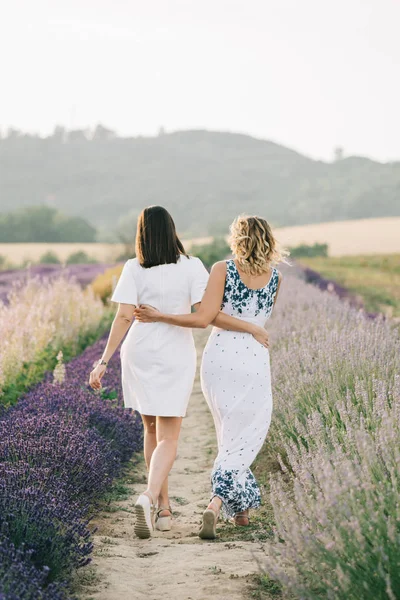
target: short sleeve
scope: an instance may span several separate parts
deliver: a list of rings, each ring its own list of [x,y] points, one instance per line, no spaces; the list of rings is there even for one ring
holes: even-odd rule
[[[125,264],[111,298],[111,301],[126,304],[137,305],[137,289],[134,276],[133,267],[131,260],[128,260]]]
[[[197,258],[192,258],[190,262],[193,262],[192,270],[191,289],[191,306],[201,301],[208,283],[209,275],[201,260]]]

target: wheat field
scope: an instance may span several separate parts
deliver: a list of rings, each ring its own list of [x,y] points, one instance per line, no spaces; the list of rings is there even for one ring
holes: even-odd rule
[[[329,248],[329,255],[335,257],[355,255],[366,255],[400,253],[400,217],[353,220],[314,224],[280,228],[274,230],[279,241],[285,246],[296,246],[302,244],[327,243]],[[82,250],[95,259],[102,262],[112,262],[124,249],[123,244],[89,243],[29,243],[25,244],[13,243],[0,244],[0,256],[15,264],[20,264],[25,261],[37,262],[44,253],[51,250],[58,256],[61,261],[65,261],[72,253]],[[184,241],[185,246],[189,251],[193,244],[200,245],[211,241],[212,237],[204,237]]]

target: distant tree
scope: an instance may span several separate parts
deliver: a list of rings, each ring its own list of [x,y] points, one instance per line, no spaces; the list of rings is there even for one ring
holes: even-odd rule
[[[334,150],[334,158],[335,162],[337,162],[344,159],[344,149],[341,147],[336,147]]]
[[[78,251],[69,255],[66,261],[66,264],[89,264],[98,262],[97,260],[89,256],[86,252],[82,251]]]
[[[21,136],[21,131],[17,129],[11,127],[7,129],[7,139],[15,139]]]
[[[8,268],[8,260],[4,255],[0,255],[0,270],[3,270]]]
[[[67,135],[65,128],[63,126],[57,125],[54,129],[52,136],[50,136],[53,140],[58,142],[61,143],[65,142]]]
[[[43,264],[60,264],[61,262],[59,258],[55,252],[50,250],[46,252],[40,257],[39,263]]]
[[[91,242],[95,241],[96,235],[96,229],[81,217],[70,217],[60,214],[55,208],[43,205],[16,210],[18,211],[0,214],[0,242],[17,242],[21,243],[36,242]]]
[[[158,136],[160,137],[166,135],[166,131],[164,127],[162,126],[160,126],[158,132]]]
[[[78,129],[76,130],[72,130],[68,131],[67,136],[68,143],[69,142],[75,142],[88,141],[88,137],[87,132],[86,130],[82,130]]]
[[[57,212],[54,219],[54,222],[57,233],[61,241],[66,241],[70,243],[79,242],[94,242],[96,239],[96,229],[87,221],[80,217],[68,217]]]
[[[124,251],[119,258],[119,261],[125,258],[130,258],[135,256],[135,244],[137,221],[139,215],[139,211],[132,210],[126,215],[120,218],[116,230],[116,235],[119,240],[124,246]]]
[[[98,124],[95,129],[93,133],[92,138],[94,141],[107,141],[116,137],[116,133],[112,130],[107,128],[100,124]]]

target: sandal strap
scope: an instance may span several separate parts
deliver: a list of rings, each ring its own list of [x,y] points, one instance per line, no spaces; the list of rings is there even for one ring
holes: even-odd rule
[[[154,500],[151,493],[148,491],[146,491],[141,494],[147,496],[150,500],[150,507],[153,511],[155,509],[155,505]]]
[[[250,518],[248,514],[238,513],[236,515],[235,513],[234,519],[235,521],[239,519],[246,519],[250,524]]]
[[[171,513],[171,517],[172,515],[172,511],[171,507],[163,506],[159,506],[156,512],[157,517],[159,517],[159,514],[164,511],[167,511]]]
[[[220,512],[220,508],[216,503],[213,498],[212,500],[211,498],[210,504],[209,502],[209,506],[212,505],[214,506],[216,510],[213,511],[216,513],[217,517],[218,516]]]

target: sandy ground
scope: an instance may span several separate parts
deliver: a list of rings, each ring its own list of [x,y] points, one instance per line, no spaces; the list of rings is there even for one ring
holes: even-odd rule
[[[137,478],[140,482],[129,486],[131,495],[128,499],[117,503],[119,508],[118,512],[101,514],[96,521],[98,528],[95,538],[94,561],[87,571],[91,573],[92,585],[79,593],[82,599],[92,598],[96,600],[157,600],[161,598],[168,600],[237,600],[248,597],[251,574],[258,573],[257,558],[263,557],[262,544],[257,541],[246,541],[224,538],[211,542],[202,541],[197,536],[202,513],[208,501],[210,469],[215,451],[214,426],[201,392],[199,380],[197,376],[187,416],[183,423],[177,460],[170,476],[170,490],[175,518],[172,531],[164,533],[156,532],[150,540],[140,540],[134,537],[132,508],[137,496],[144,488],[145,469],[142,461]],[[201,331],[196,333],[199,360],[208,332]]]

